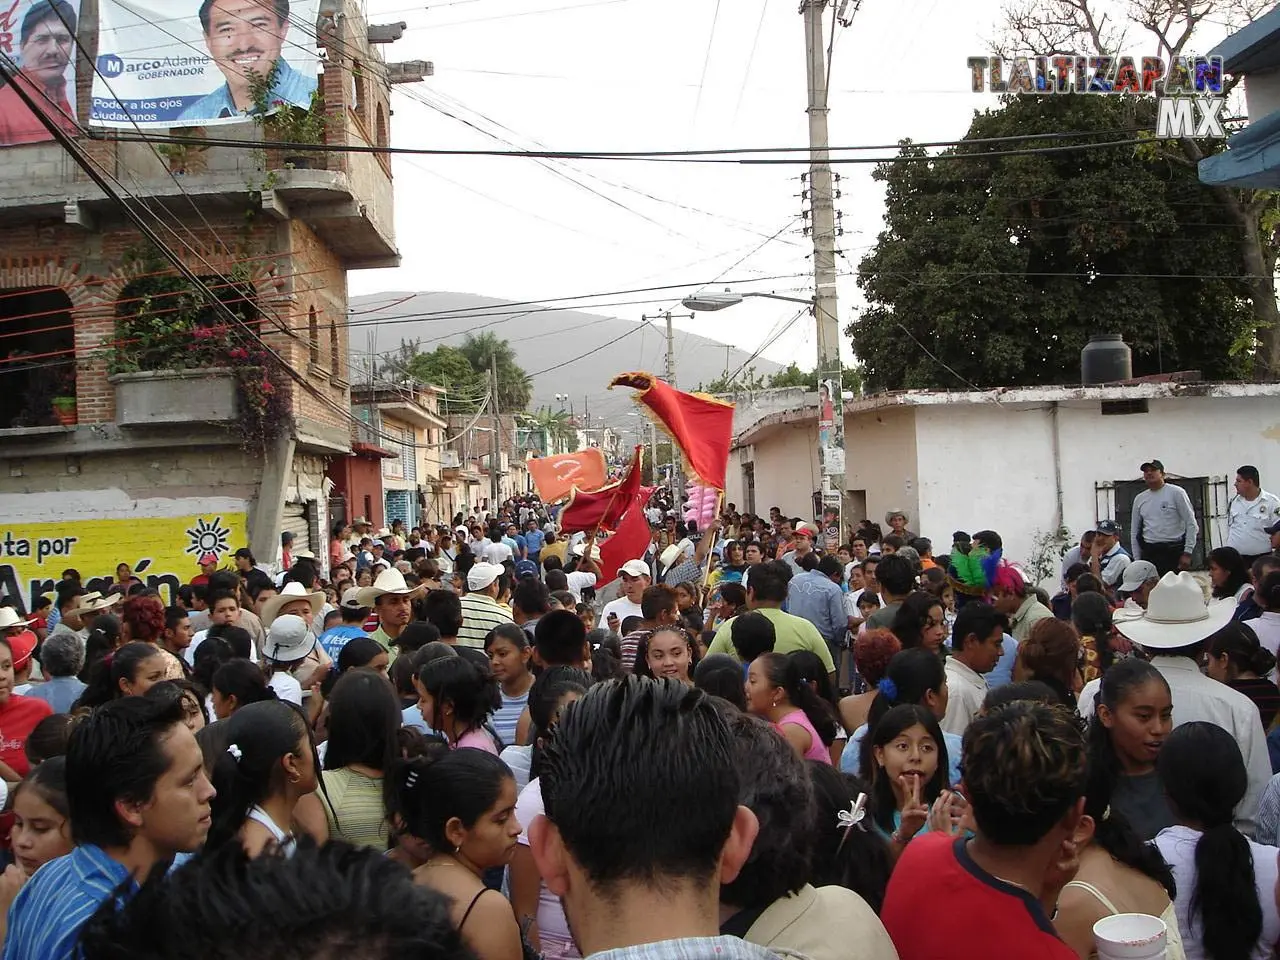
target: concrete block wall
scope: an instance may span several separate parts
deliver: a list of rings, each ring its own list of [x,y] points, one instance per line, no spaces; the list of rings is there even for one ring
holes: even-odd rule
[[[256,495],[261,473],[261,459],[235,447],[221,447],[215,450],[197,448],[187,449],[177,448],[104,454],[81,458],[33,457],[5,461],[7,469],[0,471],[0,494],[47,494],[55,491],[68,494],[62,502],[83,500],[76,493],[121,489],[129,499],[139,500],[160,497],[223,497],[251,501]],[[26,519],[60,519],[53,515]]]

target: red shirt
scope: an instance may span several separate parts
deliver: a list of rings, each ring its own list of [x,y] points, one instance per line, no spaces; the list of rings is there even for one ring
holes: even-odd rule
[[[0,90],[0,146],[49,141],[54,138],[27,106],[10,83]],[[30,81],[25,74],[19,73],[15,82],[22,83],[37,104],[51,116],[57,126],[73,136],[79,133],[74,121],[74,113],[67,99],[65,84],[57,91],[50,91]]]
[[[901,960],[991,960],[1016,957],[1020,960],[1074,960],[1076,954],[1057,935],[1041,904],[1027,891],[1000,880],[981,869],[969,855],[963,838],[951,838],[939,833],[925,833],[912,840],[897,863],[887,889],[881,917]]]
[[[39,721],[53,712],[49,704],[37,698],[15,695],[10,695],[6,702],[0,705],[0,759],[23,778],[30,772],[30,765],[24,751],[26,739]],[[13,821],[13,813],[9,812],[0,816],[0,846],[8,848],[10,844],[9,836]]]

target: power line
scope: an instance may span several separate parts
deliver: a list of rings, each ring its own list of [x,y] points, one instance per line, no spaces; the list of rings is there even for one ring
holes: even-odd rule
[[[695,103],[694,118],[695,124],[700,111],[700,106],[710,62],[711,56],[721,5],[721,0],[715,0],[712,20],[707,42]]]

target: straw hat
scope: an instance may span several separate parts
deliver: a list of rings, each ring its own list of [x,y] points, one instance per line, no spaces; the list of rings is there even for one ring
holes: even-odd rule
[[[280,593],[264,602],[260,615],[260,619],[264,627],[269,627],[279,614],[282,607],[290,603],[304,599],[309,601],[313,616],[319,613],[325,602],[325,595],[323,591],[308,592],[304,585],[296,581],[292,581],[284,585]]]
[[[1230,601],[1206,603],[1200,583],[1188,572],[1170,573],[1165,575],[1149,594],[1147,610],[1141,618],[1115,620],[1116,629],[1136,644],[1149,649],[1176,649],[1189,646],[1206,639],[1229,622],[1236,606]]]
[[[88,614],[100,613],[114,607],[123,597],[119,594],[115,594],[105,597],[98,591],[83,594],[78,599],[77,605],[69,611],[69,615],[83,617]]]
[[[387,569],[378,575],[372,586],[359,589],[359,600],[363,606],[375,606],[378,598],[386,595],[405,596],[412,598],[419,596],[427,589],[424,583],[415,588],[408,587],[402,573],[395,569]]]
[[[26,626],[34,621],[31,619],[24,619],[18,614],[17,610],[11,607],[0,607],[0,631],[14,627],[21,626]]]

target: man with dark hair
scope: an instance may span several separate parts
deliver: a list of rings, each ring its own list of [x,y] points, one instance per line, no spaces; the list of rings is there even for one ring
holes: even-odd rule
[[[792,578],[788,586],[787,602],[788,612],[805,619],[814,625],[826,643],[834,662],[839,661],[841,649],[847,645],[847,636],[850,626],[844,605],[844,593],[840,585],[843,578],[843,568],[836,557],[828,555],[819,560],[811,550],[802,556],[798,562],[814,564],[812,569],[807,569]]]
[[[466,960],[471,956],[450,918],[448,898],[430,888],[413,882],[409,874],[378,852],[335,841],[321,847],[304,841],[289,858],[271,855],[249,858],[238,843],[230,843],[185,865],[168,878],[154,877],[125,906],[98,914],[84,931],[84,960],[217,960],[231,955],[244,960],[276,960],[283,957],[326,957],[348,954],[355,943],[360,960],[394,960],[411,957],[429,957],[433,960]]]
[[[781,607],[787,598],[791,571],[783,561],[769,561],[750,568],[747,572],[748,607],[768,619],[774,626],[776,636],[775,651],[781,653],[788,653],[798,650],[809,650],[818,656],[834,683],[834,661],[828,646],[815,626],[807,620],[783,611]],[[737,656],[732,639],[732,626],[736,618],[731,618],[719,627],[707,653],[722,653]]]
[[[814,841],[814,793],[806,763],[770,723],[749,714],[735,712],[727,717],[733,739],[733,758],[740,782],[739,803],[754,813],[760,826],[749,857],[735,880],[720,887],[721,931],[764,947],[776,947],[817,960],[898,960],[891,941],[871,907],[855,892],[840,886],[813,887],[809,882],[811,848]]]
[[[586,627],[573,610],[556,610],[548,613],[539,620],[535,633],[533,657],[536,664],[543,669],[558,665],[579,667],[590,663],[590,651],[586,641]]]
[[[83,719],[72,732],[67,752],[66,789],[72,837],[77,846],[70,855],[49,862],[25,885],[11,908],[3,960],[69,960],[76,956],[80,929],[99,906],[121,888],[128,897],[156,866],[164,870],[177,854],[194,852],[203,844],[210,825],[210,802],[215,792],[205,773],[201,750],[185,723],[180,700],[161,701],[143,697],[126,697],[109,702]]]
[[[224,85],[188,106],[178,118],[179,125],[235,117],[255,111],[253,81],[273,80],[265,98],[270,110],[279,102],[308,109],[317,90],[317,77],[299,74],[283,57],[282,50],[289,34],[289,0],[204,0],[199,9],[200,22],[209,54],[226,80]]]
[[[565,709],[542,755],[541,788],[546,814],[534,819],[528,830],[530,850],[549,893],[560,898],[575,940],[584,958],[607,951],[612,960],[647,957],[710,957],[770,960],[775,954],[733,936],[719,936],[719,886],[735,880],[757,834],[756,815],[739,804],[740,782],[733,758],[733,740],[727,725],[704,692],[678,683],[631,676],[600,684]]]
[[[881,917],[901,960],[988,960],[992,958],[1034,957],[1046,960],[1073,960],[1077,953],[1058,938],[1051,923],[1061,888],[1075,875],[1079,854],[1076,833],[1083,816],[1089,761],[1082,725],[1066,708],[1027,701],[1017,701],[998,707],[972,723],[964,738],[965,791],[977,829],[971,840],[939,830],[914,837],[898,860],[888,887]],[[946,903],[948,920],[945,924],[922,922],[920,903]]]
[[[882,602],[881,608],[866,621],[867,629],[882,628],[891,628],[898,610],[905,599],[916,587],[916,572],[913,564],[903,557],[890,554],[882,557],[876,568],[876,578],[879,585]]]
[[[940,724],[944,731],[962,736],[970,722],[980,713],[988,688],[985,676],[995,668],[1001,657],[1007,618],[992,607],[982,602],[974,601],[962,606],[953,625],[951,654],[946,661],[948,697],[945,715]]]
[[[1271,552],[1271,537],[1265,529],[1280,520],[1280,497],[1261,489],[1260,474],[1256,466],[1246,465],[1238,468],[1235,483],[1236,495],[1230,499],[1228,507],[1228,535],[1225,545],[1237,549],[1247,566],[1260,557]]]
[[[36,0],[23,18],[19,33],[18,70],[14,71],[11,65],[5,69],[12,74],[12,80],[0,88],[0,146],[46,141],[53,139],[43,122],[24,102],[17,89],[20,85],[37,107],[56,126],[73,136],[79,133],[75,111],[67,96],[67,71],[74,50],[77,19],[75,8],[68,0]]]
[[[511,603],[513,621],[522,627],[532,640],[539,619],[550,611],[549,602],[550,596],[546,586],[540,581],[534,578],[527,578],[517,581],[512,590]]]
[[[732,618],[730,632],[732,645],[738,659],[745,665],[763,654],[774,650],[776,643],[776,633],[773,623],[759,611],[753,611]]]

